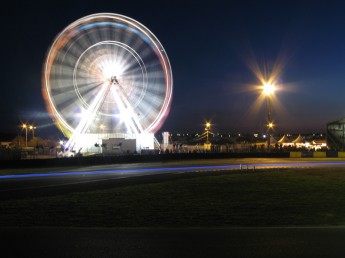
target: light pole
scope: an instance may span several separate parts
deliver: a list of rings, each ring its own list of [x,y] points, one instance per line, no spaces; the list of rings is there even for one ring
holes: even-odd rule
[[[208,121],[206,124],[206,129],[205,127],[206,132],[207,142],[206,142],[208,145],[209,141],[209,130],[211,125]]]
[[[102,137],[103,137],[105,126],[106,125],[102,124],[101,123],[100,128],[102,131]]]
[[[31,125],[30,124],[29,129],[32,130],[32,135],[33,139],[35,137],[34,134],[34,130],[37,128],[35,126]]]
[[[24,125],[23,123],[22,128],[25,129],[26,135],[25,139],[26,145],[27,148],[27,131],[28,127],[25,123]]]
[[[100,139],[99,142],[100,142],[99,145],[101,148],[100,149],[103,153],[102,145],[103,145],[104,133],[105,126],[106,125],[102,124],[101,123],[100,128],[102,132],[102,136],[101,140],[102,138],[102,142],[101,144]]]
[[[270,143],[271,137],[270,133],[273,127],[273,123],[271,119],[271,106],[270,102],[271,96],[274,92],[275,88],[273,84],[269,83],[265,83],[263,86],[263,91],[266,97],[267,101],[267,146],[268,144],[267,149],[269,153],[270,151]]]

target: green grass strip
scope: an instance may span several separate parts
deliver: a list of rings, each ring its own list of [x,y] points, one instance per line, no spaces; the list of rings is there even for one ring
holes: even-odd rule
[[[218,226],[222,227],[231,226],[304,226],[345,225],[345,169],[339,168],[288,169],[284,170],[258,170],[254,173],[241,173],[237,172],[219,173],[207,176],[199,176],[196,172],[195,177],[176,179],[163,182],[117,187],[111,189],[79,193],[72,193],[49,197],[30,198],[17,200],[0,201],[0,226],[49,226],[94,227],[209,227]]]

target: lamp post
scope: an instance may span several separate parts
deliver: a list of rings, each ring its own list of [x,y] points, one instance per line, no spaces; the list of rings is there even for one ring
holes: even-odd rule
[[[22,128],[25,129],[26,135],[25,133],[26,137],[25,136],[26,148],[27,146],[27,131],[28,127],[25,123],[24,125],[23,123]]]
[[[270,151],[270,143],[271,137],[270,133],[273,127],[273,123],[271,119],[271,106],[270,102],[271,96],[274,92],[275,88],[273,84],[269,83],[265,83],[263,86],[263,91],[266,97],[267,101],[267,146],[268,144],[267,149],[269,153]]]
[[[103,123],[102,125],[101,123],[100,128],[102,131],[102,137],[103,137],[105,125]]]
[[[102,133],[102,138],[100,139],[104,139],[104,132],[105,126],[106,125],[102,124],[98,127],[101,129]]]
[[[99,149],[103,152],[102,146],[103,147],[102,145],[103,145],[104,133],[105,126],[106,125],[102,124],[98,127],[101,129],[102,133],[102,139],[101,137],[102,141],[102,144],[101,142],[99,138],[99,143],[100,141],[99,145],[101,148]]]
[[[32,135],[33,139],[35,137],[34,134],[34,130],[37,128],[35,126],[31,125],[30,124],[29,129],[32,130]]]
[[[209,143],[209,130],[211,125],[208,121],[206,124],[206,126],[205,131],[206,129],[207,144]]]

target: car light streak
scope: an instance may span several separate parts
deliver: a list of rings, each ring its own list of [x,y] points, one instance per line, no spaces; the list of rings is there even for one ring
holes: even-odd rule
[[[285,168],[308,167],[331,166],[345,166],[345,162],[289,162],[285,163],[255,163],[233,164],[223,165],[201,166],[193,166],[171,167],[140,168],[136,169],[114,169],[100,170],[78,171],[65,171],[45,173],[16,174],[14,175],[1,175],[0,179],[15,179],[24,178],[47,177],[71,176],[84,175],[115,174],[113,173],[122,174],[127,174],[140,173],[145,175],[156,174],[160,174],[172,172],[190,172],[203,171],[226,170],[240,170],[241,165],[248,166],[249,168],[253,167],[260,168]]]

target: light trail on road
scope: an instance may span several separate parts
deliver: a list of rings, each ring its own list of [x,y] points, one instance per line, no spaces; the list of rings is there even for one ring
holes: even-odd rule
[[[118,169],[102,169],[103,166],[99,166],[98,170],[92,167],[85,167],[83,171],[61,171],[57,172],[37,173],[15,174],[1,175],[0,179],[32,178],[39,177],[52,177],[80,175],[89,175],[116,174],[128,174],[132,173],[151,174],[161,173],[178,172],[190,172],[203,171],[226,170],[239,170],[247,168],[286,168],[309,167],[332,166],[345,166],[345,161],[329,161],[301,162],[293,162],[279,163],[240,163],[224,165],[215,165],[193,166],[184,166],[172,167],[168,166],[164,167],[152,167],[144,168],[126,169],[122,168]],[[147,166],[145,163],[141,166]]]
[[[56,172],[56,168],[47,168],[43,170],[44,172],[31,173],[26,169],[20,169],[11,174],[3,170],[3,175],[0,175],[0,199],[26,198],[32,196],[45,196],[73,192],[88,191],[116,187],[116,185],[136,184],[137,183],[168,180],[178,174],[188,176],[189,173],[201,173],[223,171],[239,171],[239,173],[254,172],[261,169],[308,168],[325,167],[323,168],[345,166],[345,160],[314,161],[306,160],[299,160],[272,158],[262,159],[252,158],[244,159],[212,159],[159,162],[143,163],[116,164],[79,167],[71,169],[62,169]],[[29,170],[35,171],[33,168]],[[49,172],[54,169],[55,171]]]

